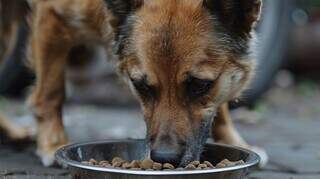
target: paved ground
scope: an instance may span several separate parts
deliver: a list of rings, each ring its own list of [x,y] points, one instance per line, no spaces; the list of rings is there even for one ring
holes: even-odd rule
[[[253,172],[247,179],[320,179],[320,132],[319,128],[320,124],[320,88],[312,83],[304,82],[294,87],[276,88],[269,92],[266,99],[256,107],[255,112],[251,112],[241,109],[233,112],[234,118],[239,129],[245,138],[251,143],[264,147],[267,151],[270,157],[270,163],[263,170]],[[138,110],[132,109],[128,110],[122,109],[114,109],[91,106],[74,106],[70,105],[66,107],[65,116],[65,123],[72,141],[81,141],[111,138],[143,138],[145,130],[143,122],[140,120],[141,116]],[[27,148],[25,144],[21,146],[5,144],[0,146],[0,178],[13,179],[17,179],[28,178],[32,179],[49,178],[59,178],[64,179],[70,177],[66,170],[55,168],[43,168],[34,154],[34,145],[29,144]],[[18,123],[22,125],[28,125],[32,124],[32,119],[29,113],[20,102],[7,101],[2,99],[0,102],[0,109]]]

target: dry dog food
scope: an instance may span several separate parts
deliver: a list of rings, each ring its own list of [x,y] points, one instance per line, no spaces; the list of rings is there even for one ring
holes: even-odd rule
[[[240,165],[245,164],[244,160],[243,162],[242,160],[233,162],[226,159],[222,161],[216,165],[216,168],[220,168],[229,167]]]
[[[215,166],[211,163],[209,161],[205,161],[201,163],[200,161],[194,161],[190,163],[184,168],[175,168],[173,164],[167,163],[162,164],[160,163],[154,162],[154,161],[150,159],[146,159],[142,161],[134,160],[130,162],[126,161],[120,157],[116,157],[112,159],[111,163],[108,161],[101,161],[99,162],[94,159],[89,159],[91,160],[82,162],[83,164],[102,167],[111,168],[118,168],[136,170],[158,171],[163,170],[201,170],[219,168],[230,167],[244,164],[244,161],[240,160],[241,161],[230,161],[226,159],[222,161]]]

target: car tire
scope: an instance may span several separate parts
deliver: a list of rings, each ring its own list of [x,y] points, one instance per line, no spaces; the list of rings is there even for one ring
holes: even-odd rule
[[[286,48],[288,41],[289,30],[291,25],[290,19],[292,10],[294,6],[294,0],[265,0],[264,5],[261,22],[257,28],[257,32],[258,42],[255,54],[257,58],[257,67],[255,75],[253,80],[251,84],[248,89],[244,92],[240,103],[236,104],[236,106],[241,105],[253,106],[265,93],[270,87],[275,76],[281,67],[284,63],[284,57]]]

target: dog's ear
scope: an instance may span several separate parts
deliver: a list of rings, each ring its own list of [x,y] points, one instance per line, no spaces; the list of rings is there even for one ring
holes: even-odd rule
[[[114,18],[110,19],[110,24],[112,27],[115,33],[115,37],[114,50],[117,55],[120,55],[124,47],[125,42],[128,37],[129,36],[132,29],[131,24],[133,22],[129,22],[128,19],[131,15],[135,13],[139,8],[143,6],[144,2],[144,0],[104,0],[106,4],[108,9],[112,14]]]
[[[112,13],[115,18],[114,22],[112,24],[113,27],[116,28],[124,23],[128,16],[129,15],[134,12],[142,6],[144,2],[144,0],[103,0],[106,2],[107,6],[107,7]]]
[[[218,19],[219,21],[225,28],[233,33],[247,34],[251,32],[254,26],[260,17],[262,6],[262,0],[203,0],[204,7],[208,9],[212,15]]]

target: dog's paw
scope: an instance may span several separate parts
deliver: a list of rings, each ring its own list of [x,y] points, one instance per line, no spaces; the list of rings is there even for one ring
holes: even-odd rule
[[[42,164],[46,167],[57,166],[58,164],[55,159],[55,152],[60,148],[66,145],[67,144],[62,144],[60,145],[50,149],[45,150],[37,149],[36,153],[37,155],[40,159]]]
[[[37,139],[38,144],[37,154],[40,158],[43,165],[47,167],[52,166],[56,166],[57,164],[54,156],[56,151],[62,147],[68,144],[68,140],[64,132],[62,131],[60,132],[56,132],[53,136],[53,134],[42,135],[38,136],[38,141]],[[47,133],[43,133],[41,134],[45,134]]]
[[[31,128],[25,127],[21,127],[15,126],[13,127],[9,130],[7,134],[10,140],[17,141],[26,140],[30,140],[34,139],[34,138],[36,134],[35,130],[34,130]]]
[[[254,146],[250,146],[252,147],[249,147],[249,149],[256,153],[257,154],[258,154],[261,160],[260,159],[259,167],[262,168],[266,166],[269,160],[269,157],[265,150],[259,147]]]
[[[54,155],[55,152],[54,151],[50,152],[44,152],[39,150],[38,149],[36,153],[37,155],[40,159],[42,164],[46,167],[48,167],[56,165],[56,163]]]

